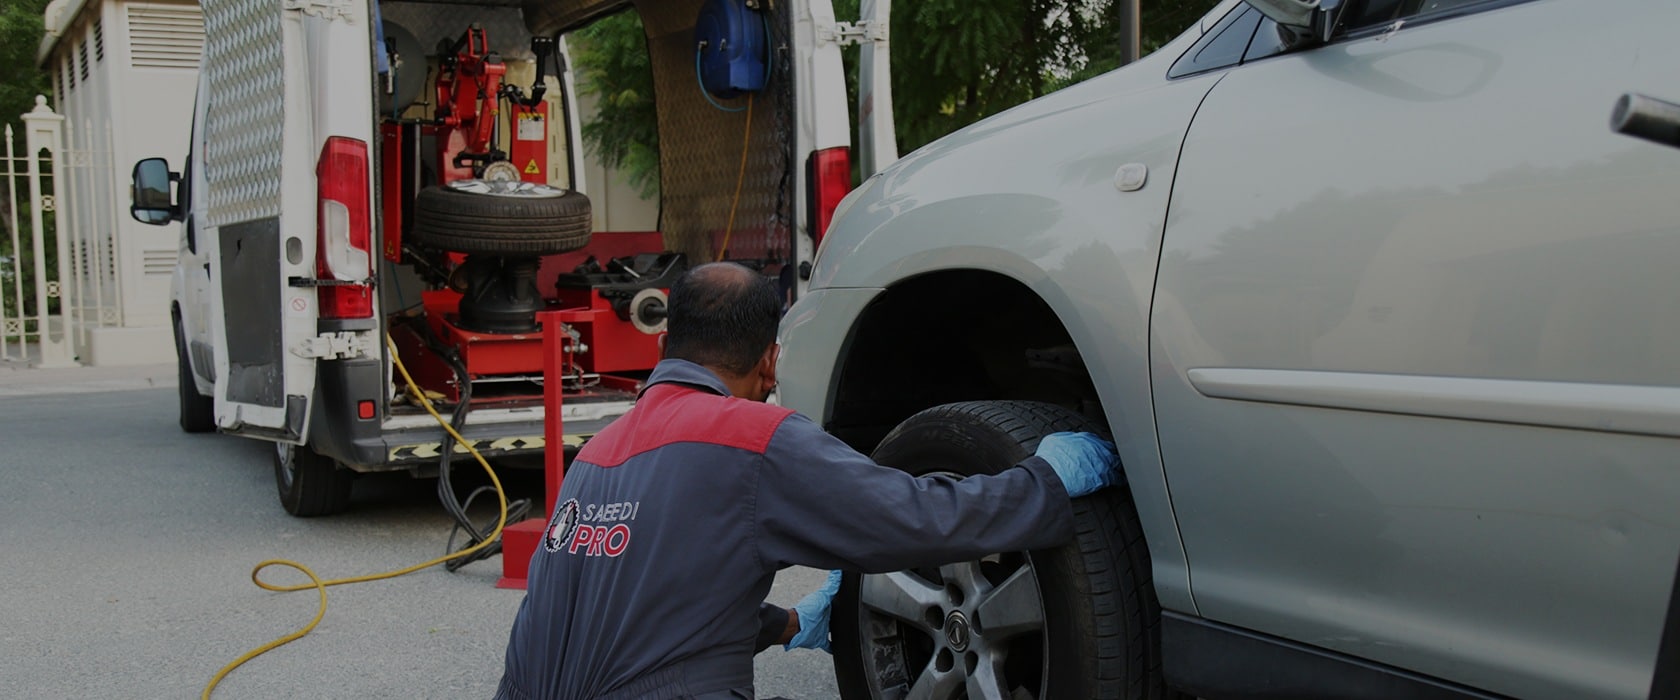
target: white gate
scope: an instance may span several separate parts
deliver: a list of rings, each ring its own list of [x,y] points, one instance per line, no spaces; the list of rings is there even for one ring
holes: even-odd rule
[[[121,324],[120,268],[116,259],[116,218],[123,211],[117,170],[112,163],[110,128],[84,124],[74,129],[48,107],[44,97],[38,97],[35,109],[24,115],[21,139],[11,124],[5,126],[4,160],[0,162],[0,182],[11,198],[5,203],[4,242],[0,242],[0,360],[29,362],[40,367],[76,367],[78,356],[85,356],[90,328]]]

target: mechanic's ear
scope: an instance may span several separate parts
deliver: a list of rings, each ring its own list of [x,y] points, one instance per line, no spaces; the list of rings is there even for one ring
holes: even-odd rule
[[[759,380],[761,401],[777,388],[776,368],[779,357],[780,345],[773,343],[761,357],[755,370]]]

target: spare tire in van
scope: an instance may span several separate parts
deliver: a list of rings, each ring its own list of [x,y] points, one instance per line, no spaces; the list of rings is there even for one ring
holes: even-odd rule
[[[582,193],[538,184],[515,181],[464,180],[420,190],[414,200],[411,239],[416,245],[451,252],[498,255],[551,255],[581,249],[589,243],[592,230],[592,212],[589,199]]]

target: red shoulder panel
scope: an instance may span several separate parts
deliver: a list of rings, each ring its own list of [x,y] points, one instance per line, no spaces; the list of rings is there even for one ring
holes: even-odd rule
[[[586,443],[576,458],[600,467],[615,467],[640,454],[678,443],[700,443],[731,447],[762,455],[776,430],[793,411],[779,406],[719,395],[677,384],[660,384],[646,390],[632,409]]]

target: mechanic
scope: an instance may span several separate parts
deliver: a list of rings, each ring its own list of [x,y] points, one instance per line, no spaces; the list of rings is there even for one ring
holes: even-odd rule
[[[1119,480],[1114,446],[1088,433],[1060,433],[1045,437],[1035,456],[997,475],[965,478],[917,477],[876,464],[792,410],[762,403],[776,385],[776,331],[782,306],[775,281],[738,264],[713,263],[691,269],[672,286],[663,359],[651,374],[634,408],[587,442],[566,472],[556,507],[529,568],[528,590],[513,624],[497,699],[753,698],[753,655],[773,643],[827,649],[829,608],[839,574],[789,611],[763,603],[778,570],[794,565],[865,572],[885,572],[1060,545],[1074,536],[1070,498],[1085,495]]]

